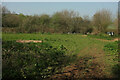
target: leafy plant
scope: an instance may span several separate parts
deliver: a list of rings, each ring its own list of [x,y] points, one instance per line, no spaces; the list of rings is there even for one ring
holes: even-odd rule
[[[118,61],[120,59],[118,57],[119,53],[118,55],[119,50],[118,52],[119,49],[118,44],[119,42],[118,41],[111,43],[110,43],[104,46],[104,50],[108,52],[106,53],[110,53],[108,54],[112,56],[113,54],[115,56],[113,60]]]
[[[118,42],[117,41],[113,43],[110,43],[104,46],[105,48],[103,49],[109,51],[113,54],[117,54],[118,50]]]
[[[69,58],[69,56],[66,56],[65,52],[67,51],[63,45],[61,47],[55,48],[46,43],[18,43],[14,41],[3,41],[3,56],[2,54],[3,62],[3,79],[13,79],[17,80],[18,79],[43,79],[50,76],[55,73],[62,69],[61,68],[61,67],[67,65]]]

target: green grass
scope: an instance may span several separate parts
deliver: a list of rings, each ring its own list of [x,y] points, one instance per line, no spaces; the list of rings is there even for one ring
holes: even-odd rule
[[[48,44],[54,48],[65,48],[66,50],[64,54],[68,56],[71,56],[71,58],[69,58],[69,60],[74,61],[79,60],[80,57],[89,56],[95,56],[99,57],[100,53],[101,54],[105,55],[101,57],[98,60],[99,65],[101,63],[106,63],[107,68],[106,71],[110,74],[112,73],[111,69],[113,69],[111,68],[115,66],[113,65],[117,65],[117,62],[113,60],[114,58],[114,56],[110,56],[105,54],[109,54],[112,52],[107,49],[108,50],[104,50],[106,45],[109,47],[109,43],[111,47],[113,45],[115,49],[116,47],[114,46],[118,46],[112,42],[102,41],[94,39],[95,38],[100,38],[94,36],[94,38],[89,36],[87,37],[85,37],[80,34],[68,34],[70,35],[66,34],[2,34],[2,40],[5,42],[9,42],[9,41],[16,42],[16,40],[41,40],[44,42],[42,43]],[[8,45],[10,48],[11,44],[9,45],[6,43],[6,45],[5,46],[3,42],[3,46],[4,46],[6,50],[7,49]],[[32,51],[36,48],[34,47],[33,46],[32,48],[28,50]],[[17,45],[19,46],[15,46],[19,48],[21,46]],[[72,57],[74,56],[77,56],[77,58]],[[22,51],[22,49],[17,49],[20,50]],[[102,39],[106,39],[105,37]],[[36,43],[37,45],[40,43]],[[28,47],[30,46],[28,45],[27,45]],[[26,51],[22,52],[25,53],[25,52]],[[15,50],[17,50],[16,48]],[[25,50],[27,50],[26,48]],[[107,38],[108,40],[108,37]]]
[[[119,37],[117,35],[111,36],[110,36],[107,34],[106,34],[100,33],[102,34],[92,35],[87,35],[92,38],[102,39],[109,40],[114,40],[112,39]]]
[[[59,46],[63,45],[67,48],[69,52],[67,53],[72,54],[78,54],[80,51],[81,50],[86,47],[88,46],[92,46],[93,44],[97,44],[101,46],[102,46],[108,42],[103,42],[98,40],[94,40],[94,39],[88,37],[84,37],[78,34],[74,35],[75,34],[66,35],[68,34],[54,34],[50,35],[46,34],[3,34],[2,37],[3,35],[2,39],[3,41],[7,41],[20,40],[43,40],[41,41],[46,42],[53,46]]]

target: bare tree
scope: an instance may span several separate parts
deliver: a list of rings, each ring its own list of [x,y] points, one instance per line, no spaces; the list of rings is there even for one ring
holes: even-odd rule
[[[56,30],[60,30],[58,31],[62,30],[60,31],[64,33],[71,32],[73,32],[71,31],[77,27],[76,21],[77,23],[78,21],[77,22],[78,18],[76,17],[79,17],[79,13],[77,12],[65,10],[64,10],[60,12],[56,12],[52,17],[52,22],[55,29]]]
[[[10,14],[11,12],[4,6],[2,6],[2,15],[4,16],[6,14]]]
[[[101,11],[96,12],[94,16],[93,17],[93,23],[96,28],[97,28],[98,32],[105,32],[105,31],[109,25],[110,25],[112,21],[111,16],[111,12],[110,11],[106,9],[102,9]]]

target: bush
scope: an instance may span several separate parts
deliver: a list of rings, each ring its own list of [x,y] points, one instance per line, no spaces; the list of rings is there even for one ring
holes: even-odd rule
[[[3,62],[3,79],[7,80],[11,79],[18,80],[27,79],[25,80],[32,79],[42,79],[46,78],[59,71],[59,69],[60,71],[62,66],[66,65],[69,58],[65,55],[66,50],[61,47],[57,48],[55,48],[46,43],[18,43],[14,41],[8,41],[4,42],[3,40],[3,47],[2,51],[3,55],[2,54]]]

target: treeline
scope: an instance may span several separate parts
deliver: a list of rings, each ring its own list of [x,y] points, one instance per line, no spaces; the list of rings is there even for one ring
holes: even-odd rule
[[[85,34],[89,32],[90,33],[97,33],[106,32],[108,28],[108,26],[113,25],[117,27],[117,19],[113,21],[111,16],[111,12],[108,10],[104,9],[100,11],[96,12],[92,18],[90,20],[88,16],[80,17],[79,13],[74,11],[62,10],[64,11],[57,12],[52,15],[42,14],[44,15],[36,15],[32,16],[30,15],[18,14],[10,12],[7,8],[3,6],[2,9],[2,22],[3,32],[7,32],[20,33],[35,33],[39,32],[44,33],[80,33]]]

